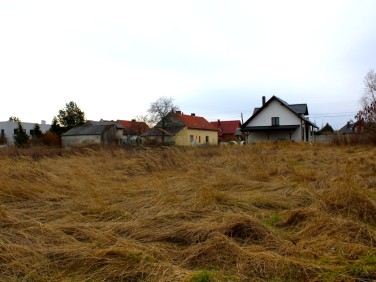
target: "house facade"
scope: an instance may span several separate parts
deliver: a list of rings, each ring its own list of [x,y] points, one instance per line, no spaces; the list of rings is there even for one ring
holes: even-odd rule
[[[101,145],[118,144],[118,132],[117,127],[115,123],[107,124],[96,124],[92,125],[89,123],[85,123],[87,124],[81,126],[75,127],[62,134],[61,138],[62,142],[62,147],[80,146],[89,145]]]
[[[0,140],[1,138],[3,144],[10,145],[14,145],[14,141],[13,136],[16,132],[18,129],[18,122],[12,121],[3,121],[5,122],[0,122]],[[33,133],[34,126],[38,123],[22,122],[21,123],[22,127],[25,132],[26,133],[31,136]],[[47,124],[46,125],[46,121],[42,120],[40,124],[38,124],[42,133],[44,134],[45,133],[50,129],[51,125]]]
[[[299,142],[304,141],[308,142],[313,140],[313,129],[318,127],[308,119],[308,106],[305,104],[289,104],[276,96],[272,96],[268,101],[265,101],[265,97],[262,98],[262,107],[255,109],[252,116],[241,126],[241,131],[247,135],[247,142],[250,143],[269,141],[290,140]]]
[[[210,124],[204,117],[197,116],[193,113],[190,115],[185,115],[180,110],[169,114],[166,119],[164,129],[160,122],[153,128],[141,135],[142,142],[152,142],[158,144],[164,143],[167,144],[181,146],[191,146],[208,144],[209,145],[218,145],[218,133],[217,128]]]

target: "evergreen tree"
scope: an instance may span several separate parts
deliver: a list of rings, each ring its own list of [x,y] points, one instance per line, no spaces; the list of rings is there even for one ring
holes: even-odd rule
[[[37,139],[41,138],[43,134],[38,123],[37,122],[34,126],[33,131],[32,129],[32,134],[31,134],[33,138],[37,138]]]
[[[36,123],[30,133],[31,135],[31,140],[34,145],[36,145],[40,144],[42,140],[43,134],[38,123]]]
[[[59,134],[61,133],[61,127],[58,120],[56,116],[55,116],[52,121],[51,127],[50,130],[52,132]]]
[[[16,131],[13,136],[15,145],[19,147],[25,146],[28,142],[29,140],[29,136],[24,130],[20,121],[18,121],[18,128]]]

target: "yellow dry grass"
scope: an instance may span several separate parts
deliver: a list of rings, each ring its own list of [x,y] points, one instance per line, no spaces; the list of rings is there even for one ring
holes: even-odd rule
[[[82,149],[69,151],[38,149],[1,151],[0,163],[0,280],[5,281],[370,281],[376,278],[376,147],[353,147],[282,143],[251,145],[240,147],[179,148],[170,147],[138,150],[106,149]]]

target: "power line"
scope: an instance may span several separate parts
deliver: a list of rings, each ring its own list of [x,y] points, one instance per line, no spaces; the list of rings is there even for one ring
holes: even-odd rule
[[[314,118],[331,117],[338,117],[355,116],[356,112],[341,112],[337,113],[329,113],[313,114],[309,115],[309,117]]]

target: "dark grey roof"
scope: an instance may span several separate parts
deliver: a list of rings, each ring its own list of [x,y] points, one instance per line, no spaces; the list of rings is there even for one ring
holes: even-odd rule
[[[261,107],[256,107],[256,109],[255,107],[252,115],[254,115],[260,108]]]
[[[66,136],[85,135],[100,135],[104,132],[110,128],[115,126],[114,124],[106,125],[100,124],[98,125],[91,125],[93,126],[88,125],[84,125],[76,127],[73,128],[62,134],[62,136]]]
[[[125,129],[123,125],[121,123],[113,121],[103,121],[105,120],[97,121],[90,120],[86,122],[88,124],[92,126],[95,125],[111,125],[115,124],[118,129]]]
[[[347,124],[340,129],[339,130],[338,132],[344,134],[350,134],[354,133],[354,128],[355,124],[352,122],[348,122]]]
[[[291,104],[288,106],[296,112],[296,113],[306,115],[310,114],[308,112],[308,108],[307,104]]]

